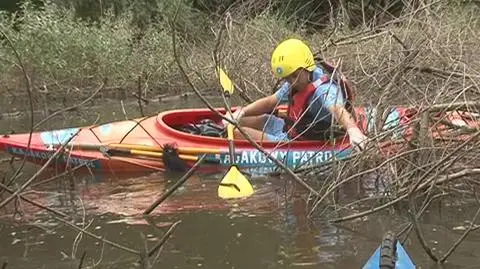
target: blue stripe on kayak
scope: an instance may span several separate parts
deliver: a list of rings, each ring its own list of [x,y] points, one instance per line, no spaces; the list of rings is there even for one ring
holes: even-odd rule
[[[42,160],[47,160],[51,158],[55,154],[56,150],[48,150],[50,151],[41,150],[27,149],[22,147],[8,146],[7,148],[7,152],[13,155],[25,156],[29,157],[33,159]],[[77,157],[70,156],[69,154],[58,154],[56,160],[65,164],[67,163],[73,167],[83,165],[93,169],[100,169],[101,167],[100,161],[96,160],[92,160],[87,158]]]
[[[346,149],[344,150],[329,150],[325,151],[303,150],[294,150],[286,151],[278,150],[271,153],[271,156],[285,164],[290,168],[295,168],[301,166],[316,165],[331,161],[335,157],[338,159],[342,159],[348,157],[352,151],[351,149]],[[276,164],[265,156],[262,152],[255,149],[256,150],[246,150],[236,153],[235,161],[238,166],[243,167],[276,167]],[[215,154],[215,158],[219,159],[221,165],[227,166],[231,164],[229,153]]]
[[[414,269],[416,268],[413,262],[399,241],[397,241],[397,260],[395,265],[395,269]],[[379,269],[380,264],[380,247],[378,247],[373,254],[369,259],[362,269]]]

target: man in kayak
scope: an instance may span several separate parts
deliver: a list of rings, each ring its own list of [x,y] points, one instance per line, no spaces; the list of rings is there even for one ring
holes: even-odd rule
[[[352,146],[357,149],[364,149],[367,138],[356,124],[351,112],[347,108],[347,101],[351,100],[350,92],[340,87],[337,81],[332,78],[324,68],[315,64],[314,57],[309,47],[299,39],[287,39],[279,44],[272,53],[271,67],[276,77],[285,80],[283,84],[275,93],[236,110],[231,116],[227,113],[227,117],[236,121],[242,129],[254,140],[283,141],[305,139],[327,139],[334,129],[334,120],[336,120],[349,136]],[[279,104],[288,104],[287,114],[282,117],[271,114]],[[239,131],[235,130],[236,137],[243,137]],[[227,121],[223,120],[224,126]]]

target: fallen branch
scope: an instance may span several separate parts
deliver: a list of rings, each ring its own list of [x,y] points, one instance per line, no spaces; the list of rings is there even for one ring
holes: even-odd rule
[[[24,197],[24,196],[20,194],[16,195],[21,199],[33,205],[52,213],[57,216],[53,217],[55,218],[63,223],[64,223],[73,228],[94,238],[100,240],[104,243],[108,244],[112,246],[126,251],[130,253],[136,254],[140,256],[140,252],[121,245],[112,241],[106,239],[102,237],[98,236],[79,227],[69,222],[63,218],[60,217],[69,217],[66,214],[36,202]],[[7,191],[13,193],[13,190],[10,190],[9,188],[2,184],[0,184],[0,188],[1,187]]]
[[[81,257],[79,262],[78,269],[81,269],[83,266],[83,262],[86,255],[86,251],[84,251]]]
[[[359,218],[375,213],[391,206],[394,205],[404,199],[408,197],[408,193],[403,195],[389,202],[369,210],[343,217],[337,218],[335,218],[331,220],[330,221],[334,223],[339,222],[356,219]]]
[[[323,195],[315,203],[309,214],[309,216],[311,216],[318,206],[320,204],[334,191],[336,190],[343,185],[357,178],[374,172],[397,159],[401,158],[405,155],[410,154],[413,152],[420,150],[421,149],[414,149],[410,151],[406,151],[392,157],[391,157],[384,161],[380,164],[375,167],[366,170],[350,176],[336,183],[332,183],[333,186],[329,187]]]
[[[448,258],[455,250],[459,245],[467,236],[474,228],[474,227],[477,228],[475,224],[476,220],[480,213],[480,208],[479,208],[476,213],[474,217],[471,222],[469,227],[447,252],[439,261],[439,262],[444,263]]]
[[[442,194],[437,194],[427,198],[421,208],[419,212],[417,212],[416,217],[419,218],[424,213],[428,206],[432,201],[436,199],[447,195],[448,194],[440,193]],[[404,234],[405,234],[405,240],[402,241],[404,242],[408,236],[408,235],[410,231],[413,227],[413,223],[410,223],[404,227],[401,231],[397,233],[398,238]]]
[[[410,197],[409,201],[410,205],[410,209],[412,210],[411,214],[412,223],[418,239],[421,245],[430,258],[434,261],[437,262],[438,260],[437,256],[434,254],[432,250],[428,245],[418,222],[418,217],[415,208],[414,201],[413,197]]]
[[[436,177],[436,180],[435,185],[441,185],[450,181],[470,175],[479,174],[480,174],[480,168],[467,168],[457,172],[446,175],[443,175],[439,177]],[[432,181],[433,178],[428,180],[419,186],[417,189],[419,191],[429,187],[433,180]],[[406,191],[406,187],[400,191]]]
[[[449,76],[463,78],[469,78],[471,79],[476,78],[480,78],[480,75],[475,75],[463,73],[452,71],[446,71],[439,69],[431,67],[413,66],[407,66],[405,67],[406,69],[415,70],[421,72],[433,74],[439,74],[445,76]]]
[[[337,46],[348,45],[355,44],[379,37],[390,33],[389,29],[384,31],[376,33],[356,39],[352,40],[336,42],[332,41],[332,45]]]
[[[444,110],[456,109],[454,110],[469,108],[469,107],[473,107],[480,108],[480,101],[471,101],[469,102],[457,102],[445,104],[437,104],[429,106],[428,109],[429,111],[434,112]]]
[[[373,28],[362,30],[358,32],[338,38],[336,41],[331,41],[330,37],[321,47],[320,51],[325,51],[329,46],[334,45],[343,44],[341,45],[358,43],[358,40],[363,38],[358,38],[354,40],[348,40],[354,38],[355,38],[361,35],[370,34],[369,36],[363,37],[365,41],[366,40],[376,37],[374,33],[380,31],[380,29],[384,29],[389,30],[389,25],[396,24],[400,23],[406,20],[412,20],[416,14],[423,10],[428,8],[441,2],[441,0],[436,1],[432,2],[421,7],[409,13],[404,14],[403,16],[386,22]],[[317,52],[314,56],[319,56],[321,52]],[[385,33],[384,31],[379,33]]]
[[[453,150],[438,162],[430,167],[415,184],[408,193],[404,194],[389,202],[369,210],[343,217],[339,218],[335,218],[330,221],[335,222],[340,222],[354,219],[358,218],[375,213],[391,206],[412,195],[420,189],[420,186],[423,186],[422,181],[436,168],[442,163],[443,163],[457,152],[462,148],[469,142],[480,135],[480,131],[468,139],[459,146]],[[427,181],[423,183],[429,185],[438,178],[434,176]]]
[[[183,221],[180,220],[172,224],[168,230],[160,240],[148,253],[148,257],[150,257],[161,247],[162,247],[171,236],[173,232],[177,226],[179,224]]]
[[[413,194],[421,184],[424,179],[426,179],[429,174],[435,169],[439,166],[443,164],[446,160],[450,158],[461,149],[465,146],[471,141],[476,138],[480,135],[480,131],[479,131],[474,135],[469,138],[470,139],[465,140],[462,144],[457,147],[435,164],[430,167],[417,181],[416,183],[411,190],[410,189],[409,195]]]

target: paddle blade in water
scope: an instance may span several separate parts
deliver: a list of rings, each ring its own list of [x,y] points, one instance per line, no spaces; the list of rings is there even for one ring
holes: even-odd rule
[[[221,85],[223,89],[231,94],[233,94],[233,89],[234,91],[233,84],[233,83],[223,70],[222,68],[218,68],[219,78]]]
[[[218,188],[218,196],[224,199],[240,198],[244,197],[248,197],[252,195],[254,191],[252,186],[246,177],[240,172],[236,166],[231,166],[229,170],[223,179]]]
[[[163,161],[165,165],[167,171],[176,172],[184,172],[188,171],[188,166],[186,162],[180,158],[177,149],[173,146],[169,144],[165,144],[163,148]]]

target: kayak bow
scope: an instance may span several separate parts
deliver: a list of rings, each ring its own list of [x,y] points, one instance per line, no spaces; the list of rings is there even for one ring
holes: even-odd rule
[[[383,239],[381,244],[375,251],[366,263],[361,269],[414,269],[416,268],[412,260],[402,245],[396,237],[392,232],[387,232]]]

